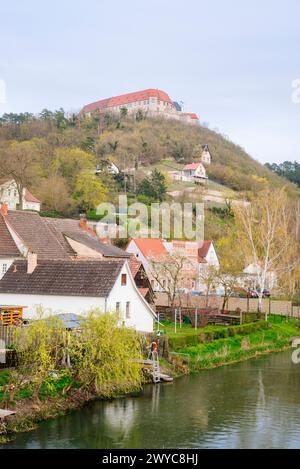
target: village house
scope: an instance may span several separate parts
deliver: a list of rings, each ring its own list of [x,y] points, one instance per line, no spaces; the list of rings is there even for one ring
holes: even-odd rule
[[[0,282],[0,293],[1,303],[8,305],[26,305],[24,318],[36,319],[41,306],[46,315],[57,315],[71,312],[83,316],[92,309],[97,308],[104,312],[119,312],[121,325],[145,332],[152,332],[155,318],[155,313],[143,296],[139,292],[126,259],[99,261],[75,260],[38,260],[37,255],[30,253],[27,260],[17,261],[13,263]]]
[[[84,296],[84,300],[78,301],[79,308],[91,304],[99,308],[105,299],[107,307],[117,310],[124,315],[128,308],[137,308],[141,317],[138,322],[133,311],[127,322],[140,328],[144,317],[146,327],[138,330],[148,330],[149,316],[149,310],[153,318],[155,314],[152,307],[153,303],[153,292],[148,278],[141,267],[130,261],[130,254],[114,246],[102,243],[83,216],[80,220],[66,219],[42,218],[37,213],[21,211],[9,211],[5,203],[0,210],[0,279],[6,280],[6,274],[15,269],[17,264],[24,267],[26,262],[31,266],[31,260],[36,258],[34,271],[44,276],[44,282],[48,285],[46,265],[52,275],[54,267],[51,265],[56,265],[61,273],[65,267],[78,276],[79,274],[72,265],[78,264],[82,269],[82,276],[87,275],[82,291],[79,296]],[[122,289],[122,295],[118,301],[118,289],[112,287],[109,297],[97,296],[97,300],[89,304],[84,291],[85,285],[88,293],[88,284],[93,281],[89,272],[93,272],[92,262],[102,263],[107,262],[118,262],[122,264],[123,273],[130,272],[127,288]],[[15,293],[18,296],[12,296],[12,292],[7,292],[10,296],[5,299],[7,305],[24,304],[28,305],[28,314],[32,315],[35,307],[40,303],[44,308],[52,308],[54,303],[47,297],[52,294],[46,288],[45,296],[41,297],[42,293],[29,293],[28,279],[26,275],[26,292]],[[75,309],[74,302],[69,300],[69,310],[65,309],[66,301],[63,297],[68,297],[68,287],[66,285],[62,295],[57,293],[55,312],[70,312],[70,308]],[[4,304],[4,296],[0,293],[0,303]],[[100,274],[97,269],[98,282],[102,282]],[[25,294],[35,295],[34,297],[24,298]],[[89,271],[85,271],[84,262]],[[49,276],[49,286],[52,281]],[[69,294],[73,296],[71,289]],[[24,268],[19,271],[25,272]],[[40,282],[42,277],[38,277]],[[42,270],[38,269],[43,266]]]
[[[87,105],[82,109],[81,114],[89,117],[96,112],[109,112],[119,114],[125,110],[128,115],[136,114],[139,111],[148,116],[153,117],[161,117],[179,120],[186,123],[194,125],[199,123],[199,119],[196,113],[183,112],[181,107],[177,103],[173,102],[167,93],[161,90],[155,89],[148,89],[144,90],[125,94],[101,100]]]
[[[210,152],[209,147],[206,143],[205,145],[202,145],[202,151],[201,158],[201,162],[206,166],[210,165],[212,161],[212,157]]]
[[[129,243],[126,249],[127,252],[134,255],[142,264],[150,280],[152,287],[154,291],[161,291],[162,287],[158,283],[153,277],[151,273],[151,262],[152,258],[160,259],[167,255],[167,250],[162,239],[156,238],[132,238]]]
[[[16,183],[13,179],[2,179],[0,182],[0,206],[5,203],[8,205],[9,210],[15,210],[20,207],[20,199]],[[23,190],[23,201],[22,199],[23,206],[23,210],[31,210],[39,212],[41,209],[41,202],[27,190],[25,187]]]
[[[99,165],[96,166],[96,175],[100,175],[102,172],[104,168],[109,174],[116,175],[120,174],[120,169],[112,162],[108,161],[105,167],[103,168]]]
[[[126,251],[134,255],[143,265],[150,279],[152,287],[154,291],[164,291],[164,287],[156,281],[151,273],[151,259],[163,259],[168,253],[177,254],[185,259],[183,267],[184,279],[180,288],[189,291],[204,291],[205,287],[200,279],[200,274],[205,269],[212,266],[219,270],[220,265],[218,257],[212,241],[203,241],[202,243],[176,240],[166,241],[162,239],[144,238],[132,238],[129,242]]]
[[[204,184],[206,183],[208,179],[204,165],[200,162],[198,163],[191,163],[184,166],[181,172],[181,180],[184,181],[190,181],[195,183],[196,184]]]
[[[171,173],[173,180],[177,181],[192,182],[196,184],[203,184],[207,183],[208,179],[206,172],[206,166],[210,165],[212,160],[211,153],[210,153],[208,145],[202,145],[202,150],[199,156],[199,161],[190,163],[186,165],[180,171],[174,171]]]
[[[255,290],[258,284],[257,280],[262,274],[262,267],[254,263],[251,263],[244,268],[241,278],[239,279],[240,283],[243,287],[248,288]],[[272,271],[268,271],[266,274],[265,284],[265,288],[270,290],[276,288],[277,284],[277,277],[276,272]]]

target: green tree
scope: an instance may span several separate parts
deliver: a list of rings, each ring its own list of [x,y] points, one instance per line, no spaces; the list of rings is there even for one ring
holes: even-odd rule
[[[8,390],[10,397],[10,401],[13,401],[16,393],[25,385],[29,386],[33,392],[33,397],[38,400],[40,390],[42,385],[48,377],[51,371],[55,370],[61,363],[63,356],[65,330],[61,321],[55,317],[44,318],[44,314],[41,308],[38,312],[38,319],[31,322],[30,326],[23,328],[16,328],[14,339],[15,343],[15,349],[18,355],[18,367],[10,374],[10,381],[8,385]]]
[[[159,200],[160,201],[164,200],[167,188],[166,183],[165,176],[161,172],[156,169],[151,173],[149,180],[148,178],[143,179],[139,185],[138,190],[138,194],[146,196],[155,200]]]
[[[140,341],[135,331],[124,327],[120,327],[120,319],[118,315],[108,313],[104,314],[99,310],[91,310],[87,317],[82,323],[81,334],[72,334],[70,346],[70,354],[76,364],[76,372],[77,378],[86,390],[105,397],[112,397],[118,393],[127,392],[141,387],[142,379],[141,368],[139,361],[141,358],[141,350]]]
[[[75,148],[60,148],[55,151],[55,153],[52,165],[52,171],[54,174],[58,174],[65,178],[68,182],[71,188],[72,189],[79,173],[85,171],[91,170],[91,172],[96,169],[96,161],[95,156],[78,148],[74,147]]]
[[[98,177],[92,173],[84,171],[78,174],[75,187],[76,194],[76,198],[80,201],[81,208],[85,210],[95,209],[100,203],[105,201],[107,197],[107,189]]]

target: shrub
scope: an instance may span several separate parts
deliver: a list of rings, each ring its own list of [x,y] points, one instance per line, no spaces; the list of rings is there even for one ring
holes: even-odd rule
[[[119,327],[119,319],[117,315],[107,313],[105,314],[98,310],[92,310],[83,323],[81,333],[71,336],[70,351],[71,356],[75,361],[76,377],[85,389],[106,397],[111,397],[116,394],[140,388],[142,381],[141,366],[138,362],[141,357],[141,346],[138,336],[134,330],[123,327]]]

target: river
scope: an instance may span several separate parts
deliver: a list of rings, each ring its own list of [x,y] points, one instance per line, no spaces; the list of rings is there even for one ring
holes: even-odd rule
[[[54,420],[41,423],[35,431],[17,435],[15,440],[4,447],[11,448],[187,448],[300,448],[300,365],[292,364],[290,352],[275,354],[177,379],[173,383],[158,385],[148,385],[141,393],[111,401],[96,401],[80,410]]]

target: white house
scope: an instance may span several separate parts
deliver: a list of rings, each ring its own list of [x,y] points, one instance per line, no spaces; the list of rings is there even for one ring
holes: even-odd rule
[[[106,168],[107,172],[110,174],[114,175],[118,175],[120,172],[119,168],[112,162],[108,162]],[[101,174],[102,170],[100,166],[101,165],[97,165],[96,170],[96,175],[97,175]]]
[[[125,324],[138,330],[151,332],[153,328],[153,320],[155,314],[151,307],[153,293],[147,278],[139,274],[140,266],[132,265],[130,254],[114,246],[101,243],[96,234],[89,226],[87,221],[83,216],[80,220],[43,218],[38,213],[22,211],[9,211],[4,203],[0,209],[0,304],[28,306],[27,313],[29,317],[34,317],[38,305],[54,313],[72,313],[81,314],[92,308],[99,308],[106,312],[118,310]]]
[[[0,181],[0,205],[7,203],[9,210],[15,210],[19,207],[20,203],[20,199],[16,183],[13,179],[7,179]],[[34,196],[25,188],[23,190],[23,209],[26,210],[41,211],[41,202]]]
[[[258,283],[257,280],[262,274],[262,269],[258,264],[253,263],[248,265],[247,265],[243,271],[243,275],[240,280],[240,283],[247,288],[256,289]],[[273,271],[268,271],[266,275],[265,288],[270,289],[274,289],[277,285],[277,274]]]
[[[150,280],[151,285],[154,291],[162,291],[162,288],[159,284],[153,277],[151,274],[151,259],[156,258],[161,258],[167,254],[167,250],[162,239],[156,238],[132,238],[127,246],[126,251],[131,254],[133,254],[142,264]]]
[[[207,145],[202,145],[202,149],[201,160],[202,163],[207,166],[211,164],[212,158],[209,148],[210,147],[206,144]]]
[[[196,183],[205,183],[208,179],[204,165],[200,162],[198,163],[192,163],[185,165],[182,171],[182,180],[185,181],[192,181]]]
[[[126,259],[106,261],[96,260],[92,261],[52,260],[38,260],[37,254],[29,254],[27,261],[15,261],[0,281],[0,303],[10,306],[19,305],[26,306],[24,318],[33,319],[37,317],[41,307],[47,316],[68,313],[72,313],[84,316],[91,309],[97,308],[104,312],[119,312],[121,324],[143,332],[152,332],[156,316],[154,311],[138,290]]]
[[[205,184],[208,180],[208,178],[204,164],[201,162],[197,162],[199,163],[191,163],[184,166],[182,170],[178,171],[174,171],[171,173],[174,180],[178,181],[193,182],[196,184]]]

